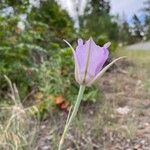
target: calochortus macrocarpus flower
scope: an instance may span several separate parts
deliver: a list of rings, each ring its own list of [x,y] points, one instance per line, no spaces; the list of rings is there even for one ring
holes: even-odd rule
[[[79,84],[88,85],[92,84],[93,82],[97,77],[102,69],[102,68],[108,57],[109,53],[108,48],[108,43],[107,46],[99,47],[101,46],[96,45],[92,38],[89,39],[89,40],[84,43],[83,44],[83,40],[81,39],[78,40],[78,44],[74,53],[75,63],[75,77],[77,81]]]
[[[75,76],[76,80],[80,85],[80,87],[76,102],[73,109],[74,110],[70,109],[66,123],[61,139],[59,145],[58,150],[61,150],[67,132],[70,126],[78,111],[85,89],[86,86],[90,86],[91,85],[105,73],[108,68],[118,60],[122,58],[123,57],[116,59],[106,66],[104,68],[103,66],[107,59],[109,54],[108,47],[109,47],[111,43],[110,42],[106,43],[103,47],[97,46],[91,37],[89,40],[84,43],[82,39],[80,39],[78,40],[78,44],[76,48],[76,50],[74,50],[72,46],[66,41],[65,42],[69,45],[73,52],[75,63]]]
[[[103,67],[107,59],[108,59],[109,53],[108,49],[111,44],[110,42],[106,43],[103,47],[98,46],[93,40],[91,37],[89,40],[88,40],[84,43],[82,39],[78,39],[78,44],[75,50],[73,48],[66,40],[65,42],[69,45],[73,52],[75,64],[75,78],[77,82],[81,85],[88,86],[90,86],[103,75],[106,71],[108,69],[117,61],[120,59],[124,58],[122,57],[120,57],[116,59],[109,64],[107,66]]]

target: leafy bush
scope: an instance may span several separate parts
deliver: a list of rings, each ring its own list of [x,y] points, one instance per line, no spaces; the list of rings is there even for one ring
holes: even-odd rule
[[[0,79],[0,99],[8,99],[7,94],[6,94],[9,90],[7,85],[4,79],[4,75],[7,75],[13,83],[16,83],[20,94],[21,99],[27,98],[31,91],[35,90],[34,98],[42,102],[38,104],[38,108],[41,110],[41,114],[43,114],[52,108],[52,104],[60,103],[61,100],[63,104],[59,106],[62,108],[66,108],[70,105],[74,103],[78,90],[78,85],[74,79],[74,64],[72,58],[72,52],[68,49],[64,49],[60,50],[60,47],[64,47],[66,46],[62,39],[69,39],[69,42],[74,40],[78,34],[79,35],[87,39],[92,35],[97,43],[97,44],[102,45],[110,40],[110,36],[109,38],[108,33],[102,32],[102,36],[99,37],[99,34],[97,24],[95,30],[91,30],[87,28],[89,26],[83,27],[81,25],[79,31],[75,30],[73,21],[69,16],[66,11],[61,9],[59,5],[53,0],[45,1],[41,1],[40,8],[34,7],[29,11],[29,1],[28,0],[24,1],[20,1],[19,3],[16,1],[3,1],[0,10]],[[85,100],[91,100],[96,101],[97,91],[95,87],[91,87],[86,89],[85,96]],[[3,9],[8,7],[13,8],[13,12],[7,15],[2,15]],[[21,21],[24,29],[20,28],[18,25]],[[112,46],[112,50],[114,50],[116,46],[113,42]],[[26,16],[25,19],[21,20],[21,16]],[[106,23],[109,25],[111,20]],[[89,18],[90,23],[91,25],[91,18]],[[93,24],[92,28],[96,26]],[[101,20],[99,23],[102,24]]]
[[[54,50],[58,49],[64,45],[62,41],[63,38],[69,38],[73,37],[74,32],[73,23],[66,11],[61,9],[57,2],[53,0],[47,1],[42,1],[39,8],[33,7],[29,12],[29,6],[30,4],[28,0],[24,1],[20,1],[19,3],[16,1],[3,1],[0,7],[0,67],[0,99],[4,96],[8,88],[3,76],[6,75],[10,78],[12,82],[16,83],[17,87],[18,87],[21,98],[25,97],[30,91],[34,85],[35,78],[34,75],[35,71],[34,71],[43,60],[47,60],[47,57],[52,57]],[[14,11],[9,14],[1,14],[5,8],[10,8]],[[23,27],[19,26],[18,27],[18,23],[21,23]],[[25,16],[23,17],[27,19],[21,19],[21,16]]]
[[[106,43],[109,42],[108,36],[104,35],[97,37],[97,44],[101,46],[102,46]],[[110,43],[112,44],[111,45],[109,49],[110,53],[111,53],[115,52],[118,44],[118,43],[114,41]]]
[[[38,67],[37,72],[37,85],[39,90],[38,93],[42,93],[37,97],[43,97],[39,99],[43,101],[45,106],[45,103],[50,104],[55,104],[55,105],[59,104],[60,108],[67,110],[69,105],[73,104],[75,102],[77,94],[79,89],[79,85],[76,82],[74,78],[74,63],[72,57],[72,51],[69,49],[62,49],[51,58],[50,61],[46,61],[44,62]],[[87,88],[85,93],[84,100],[90,100],[95,101],[97,96],[98,90],[94,87],[89,87],[91,88]],[[47,107],[47,109],[43,109],[43,103],[40,107],[43,115],[44,115],[44,112],[50,111],[50,107]]]

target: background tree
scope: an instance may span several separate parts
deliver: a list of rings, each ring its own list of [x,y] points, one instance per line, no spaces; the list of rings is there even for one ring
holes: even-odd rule
[[[64,45],[64,43],[62,39],[69,39],[70,42],[73,37],[74,37],[75,33],[74,26],[73,22],[68,14],[65,10],[62,10],[55,0],[49,0],[45,1],[41,1],[41,4],[39,9],[33,8],[28,18],[30,25],[33,29],[34,27],[34,31],[39,32],[43,35],[42,36],[43,40],[41,41],[40,42],[44,48],[44,46],[49,46],[46,48],[50,49],[54,47],[58,44],[62,46]],[[40,24],[46,25],[42,27],[42,25],[40,28]],[[40,30],[38,29],[41,28]],[[46,30],[45,28],[46,26]],[[39,41],[37,42],[39,43]]]
[[[35,78],[31,73],[41,62],[49,57],[51,57],[56,50],[64,46],[63,38],[71,40],[74,36],[74,31],[73,22],[65,10],[62,10],[58,4],[54,0],[50,0],[42,1],[39,5],[35,5],[31,4],[29,0],[13,0],[15,1],[8,0],[4,0],[0,2],[0,46],[0,83],[2,91],[6,88],[6,86],[3,75],[7,75],[12,81],[16,83],[21,95],[26,95],[26,92],[33,86]]]
[[[80,16],[79,19],[80,34],[82,34],[82,37],[88,38],[87,37],[91,36],[96,40],[98,44],[103,45],[106,41],[110,40],[115,43],[118,39],[118,35],[119,31],[118,24],[114,21],[114,17],[110,15],[110,5],[109,1],[105,0],[89,0],[86,6],[85,10],[84,15]]]
[[[146,13],[148,13],[146,14],[150,16],[150,0],[146,0],[144,3],[144,5],[145,5],[143,9],[145,12]]]
[[[143,10],[145,14],[145,23],[146,37],[148,39],[150,39],[150,0],[146,0],[144,3],[145,6],[144,6]]]
[[[143,32],[144,34],[143,29],[143,27],[141,23],[141,22],[137,16],[138,15],[134,15],[133,18],[133,29],[132,27],[134,34],[134,38],[135,36],[136,41],[141,41],[143,38]]]
[[[124,19],[122,23],[120,24],[119,37],[119,41],[124,45],[130,44],[134,41],[131,40],[132,38],[130,27],[127,21]]]

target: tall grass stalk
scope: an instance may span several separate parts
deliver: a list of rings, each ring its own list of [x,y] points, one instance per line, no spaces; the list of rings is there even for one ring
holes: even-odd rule
[[[32,109],[30,108],[24,108],[21,102],[20,98],[16,85],[12,83],[8,77],[6,75],[5,78],[7,81],[9,85],[10,89],[9,97],[13,100],[13,105],[11,105],[7,107],[1,107],[0,124],[0,149],[9,150],[32,150],[36,147],[35,146],[36,135],[38,127],[37,120],[35,120],[31,117],[31,113]],[[35,121],[33,124],[33,120]]]
[[[85,86],[81,85],[80,86],[80,87],[76,102],[74,107],[72,113],[70,112],[68,116],[64,130],[59,144],[58,150],[61,150],[64,142],[65,137],[70,126],[78,111],[81,101],[82,100],[85,89]]]

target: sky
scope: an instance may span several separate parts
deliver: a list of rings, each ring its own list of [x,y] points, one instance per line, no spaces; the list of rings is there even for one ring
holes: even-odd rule
[[[110,0],[111,4],[111,13],[114,14],[119,14],[121,16],[125,15],[127,20],[130,21],[132,16],[135,14],[139,16],[140,17],[142,17],[142,8],[144,7],[143,2],[146,0]]]
[[[132,17],[135,13],[137,15],[142,22],[144,22],[144,16],[142,12],[142,8],[144,7],[143,2],[147,0],[110,0],[111,8],[111,14],[116,15],[118,14],[121,18],[122,20],[124,16],[125,18],[128,22],[132,24]],[[75,5],[79,6],[79,13],[80,15],[83,14],[86,3],[89,0],[56,0],[62,7],[63,8],[67,10],[72,18],[75,20],[77,20],[77,16],[75,8]],[[40,5],[40,0],[29,0],[31,5],[35,7],[39,7]],[[13,11],[11,7],[3,10],[4,15],[6,15]]]
[[[124,13],[129,16],[134,14],[135,13],[140,13],[143,6],[143,2],[146,0],[110,0],[112,8],[111,13],[113,14],[117,14],[117,13],[121,14]]]
[[[111,6],[111,14],[115,15],[119,14],[122,18],[124,15],[129,22],[130,22],[133,15],[136,14],[137,14],[139,18],[140,16],[142,20],[142,13],[141,9],[143,8],[143,2],[146,0],[110,0]],[[59,1],[63,8],[64,8],[68,10],[70,15],[74,18],[76,17],[75,10],[74,12],[74,7],[72,2],[75,2],[75,0],[56,0]],[[76,0],[79,1],[81,6],[80,12],[82,15],[83,10],[87,0]]]

